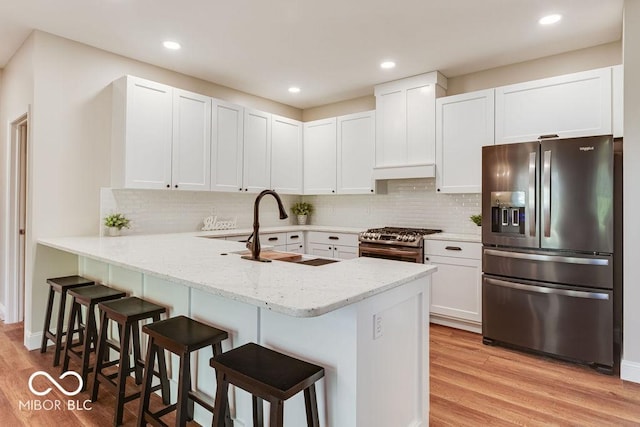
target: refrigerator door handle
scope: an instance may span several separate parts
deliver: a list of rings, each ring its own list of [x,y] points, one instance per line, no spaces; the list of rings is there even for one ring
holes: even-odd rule
[[[529,228],[529,236],[534,237],[536,233],[536,211],[535,207],[536,201],[536,174],[537,152],[531,152],[529,156],[529,193],[528,206]]]
[[[538,254],[534,254],[518,252],[508,252],[499,250],[485,249],[483,254],[494,256],[508,258],[521,259],[534,261],[555,262],[586,265],[603,266],[609,265],[609,260],[604,258],[585,258],[566,256],[562,256]]]
[[[550,237],[551,221],[551,155],[551,151],[545,151],[543,159],[543,183],[542,181],[543,189],[543,205],[544,237]]]
[[[503,287],[519,290],[528,291],[539,293],[560,295],[572,297],[602,300],[609,300],[610,297],[608,293],[596,292],[590,292],[574,290],[560,289],[546,287],[540,286],[523,284],[488,278],[483,278],[487,284]]]

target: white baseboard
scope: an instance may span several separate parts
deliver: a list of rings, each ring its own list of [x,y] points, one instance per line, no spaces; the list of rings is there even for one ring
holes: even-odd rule
[[[0,320],[3,321],[5,320],[5,308],[3,304],[1,302],[0,305]]]
[[[24,343],[25,347],[29,350],[33,350],[41,348],[41,344],[43,333],[42,331],[34,333],[25,330],[24,339]]]
[[[640,363],[626,360],[623,359],[621,362],[620,371],[620,375],[621,379],[637,383],[640,383]]]
[[[432,323],[454,328],[460,329],[479,334],[483,333],[481,324],[475,322],[459,319],[455,319],[443,316],[437,315],[430,315],[430,323]]]

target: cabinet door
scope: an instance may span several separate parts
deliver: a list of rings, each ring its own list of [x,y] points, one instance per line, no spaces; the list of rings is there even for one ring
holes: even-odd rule
[[[298,243],[300,244],[287,244],[286,247],[286,252],[304,254],[305,252],[304,248],[304,244]]]
[[[243,190],[256,193],[266,189],[270,188],[271,137],[271,115],[260,111],[245,109],[244,122],[243,177]]]
[[[241,106],[214,99],[212,105],[211,172],[211,189],[215,191],[231,191],[235,192],[242,191],[243,140],[244,126],[244,110]]]
[[[358,247],[346,246],[334,246],[334,258],[346,260],[356,258],[358,257]]]
[[[272,115],[271,168],[271,188],[279,193],[286,194],[302,194],[303,190],[302,185],[303,180],[302,169],[303,158],[302,145],[302,123],[298,121],[274,115]]]
[[[337,194],[367,194],[373,192],[374,186],[372,176],[375,152],[375,111],[337,117]]]
[[[319,256],[327,258],[333,258],[333,246],[326,244],[308,242],[307,247],[307,252],[312,255]]]
[[[619,138],[623,137],[624,125],[624,74],[623,65],[619,65],[612,67],[612,119],[612,130],[614,138]]]
[[[377,111],[376,127],[375,166],[379,167],[386,166],[394,166],[406,164],[408,162],[406,148],[407,131],[406,126],[406,91],[400,88],[390,87],[388,91],[376,93],[376,113]]]
[[[436,99],[436,185],[437,191],[445,193],[481,193],[481,186],[482,146],[494,144],[494,89],[473,92]]]
[[[172,114],[173,103],[172,94],[172,87],[138,78],[127,77],[125,132],[125,188],[157,189],[170,187],[171,181]]]
[[[173,131],[172,154],[172,188],[187,190],[210,190],[211,164],[211,98],[182,90],[174,89],[173,99]]]
[[[561,138],[607,134],[612,134],[612,86],[611,67],[496,88],[496,144],[530,141],[536,140],[543,135],[557,135]]]
[[[406,163],[410,165],[413,164],[435,164],[435,114],[436,84],[423,85],[419,84],[407,89],[406,94],[406,106],[407,150],[406,154],[407,158]]]
[[[482,318],[481,313],[482,304],[481,299],[481,260],[435,256],[429,256],[428,263],[438,266],[438,270],[432,275],[430,307],[430,313],[455,318],[477,322],[481,322]]]
[[[334,194],[336,191],[336,118],[327,119],[304,123],[304,137],[303,142],[304,150],[304,194]]]

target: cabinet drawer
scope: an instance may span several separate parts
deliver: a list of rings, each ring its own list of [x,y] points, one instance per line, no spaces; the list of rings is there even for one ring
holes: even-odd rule
[[[314,243],[328,243],[332,245],[337,245],[357,247],[358,245],[358,234],[336,233],[322,232],[308,231],[307,234],[307,241]]]
[[[481,260],[482,247],[481,243],[471,242],[448,241],[430,240],[425,240],[425,253],[427,257],[432,256],[443,256]]]
[[[300,231],[296,232],[287,232],[286,235],[286,241],[287,245],[294,244],[303,244],[305,239],[304,238],[304,232]]]
[[[287,233],[266,233],[264,234],[260,233],[260,238],[261,244],[273,246],[287,245]]]

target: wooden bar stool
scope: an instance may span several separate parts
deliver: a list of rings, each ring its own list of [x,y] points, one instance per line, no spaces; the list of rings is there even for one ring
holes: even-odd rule
[[[191,390],[190,354],[211,344],[214,357],[222,353],[222,341],[228,338],[227,332],[204,324],[184,316],[178,316],[143,326],[142,331],[149,335],[148,347],[145,362],[145,370],[141,400],[138,419],[138,426],[144,426],[148,422],[154,425],[164,425],[160,418],[172,411],[176,411],[176,426],[186,426],[186,422],[193,418],[193,406],[195,401],[213,414],[214,410],[213,405],[197,392]],[[176,354],[180,359],[177,403],[168,406],[154,413],[149,410],[149,402],[151,391],[151,383],[155,357],[157,356],[159,360],[164,358],[164,349]],[[227,404],[221,412],[221,416],[230,426],[231,421]]]
[[[116,411],[114,415],[114,426],[122,424],[125,403],[140,397],[140,390],[126,396],[126,380],[131,372],[135,372],[135,382],[139,385],[142,381],[144,362],[141,355],[140,342],[140,322],[149,319],[159,322],[161,314],[166,312],[166,308],[141,299],[136,297],[129,297],[97,304],[101,314],[100,329],[93,372],[93,384],[91,398],[92,403],[97,400],[99,389],[101,383],[116,393]],[[164,403],[169,404],[170,393],[164,356],[158,358],[158,372],[154,374],[160,378],[160,384],[151,388],[151,392],[161,390]],[[109,321],[117,322],[119,331],[119,358],[111,361],[108,357],[108,349],[116,347],[110,345],[107,334]],[[133,362],[131,365],[129,354],[131,340],[133,345]],[[118,368],[116,372],[107,373],[106,369],[117,364]]]
[[[211,358],[210,364],[216,371],[217,388],[215,404],[214,427],[222,427],[222,410],[228,403],[228,385],[232,384],[252,394],[253,398],[253,419],[254,427],[263,427],[263,399],[270,402],[270,427],[282,427],[284,415],[284,401],[304,390],[307,423],[308,427],[319,427],[319,421],[315,388],[315,382],[324,376],[324,368],[277,352],[254,343],[249,343]]]
[[[64,320],[67,295],[68,290],[80,287],[94,285],[95,282],[80,276],[70,276],[46,279],[50,287],[44,323],[42,340],[40,352],[46,353],[48,340],[50,340],[55,344],[53,366],[58,366],[60,362],[60,355],[63,349],[62,337],[68,333],[64,331]],[[56,321],[56,334],[50,331],[54,300],[56,292],[60,295],[60,301],[58,307],[58,315]]]
[[[64,354],[62,373],[66,372],[69,367],[69,361],[72,358],[80,363],[80,371],[83,381],[82,391],[86,389],[88,374],[92,369],[90,365],[90,353],[95,352],[97,340],[97,330],[95,318],[95,309],[96,305],[102,302],[118,299],[126,296],[126,293],[103,285],[95,285],[77,288],[68,291],[68,294],[73,298],[72,305],[67,328],[67,337]],[[80,341],[76,343],[73,342],[74,331],[72,327],[78,319],[80,326],[78,332],[80,335]],[[83,325],[81,320],[82,316],[81,307],[86,307],[87,313],[86,323]],[[84,330],[84,340],[81,338]]]

